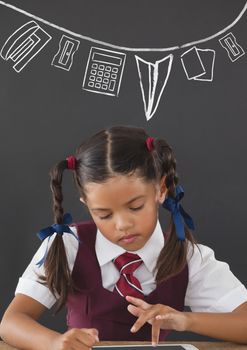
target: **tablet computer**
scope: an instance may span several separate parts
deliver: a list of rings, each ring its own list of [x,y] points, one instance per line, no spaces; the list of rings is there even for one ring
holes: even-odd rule
[[[190,344],[172,344],[166,343],[168,344],[159,344],[155,347],[151,345],[125,345],[112,345],[96,346],[92,347],[98,350],[107,350],[108,348],[111,350],[155,350],[155,348],[158,350],[199,350],[194,345]]]

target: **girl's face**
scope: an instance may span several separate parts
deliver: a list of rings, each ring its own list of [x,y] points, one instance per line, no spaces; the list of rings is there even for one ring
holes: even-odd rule
[[[164,183],[164,177],[158,185],[151,182],[146,182],[135,175],[128,176],[118,175],[104,183],[88,183],[85,188],[87,195],[86,204],[95,223],[103,235],[111,242],[120,246],[126,250],[131,251],[135,251],[143,247],[154,231],[157,221],[159,204],[163,202],[165,198],[166,190]]]

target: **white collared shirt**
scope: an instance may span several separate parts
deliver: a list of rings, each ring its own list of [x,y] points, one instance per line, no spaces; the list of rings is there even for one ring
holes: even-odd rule
[[[155,229],[149,240],[146,242],[145,246],[138,250],[132,253],[138,254],[143,261],[143,263],[134,273],[134,275],[140,282],[145,295],[149,294],[155,289],[156,285],[153,272],[155,268],[157,259],[164,244],[164,237],[158,220]],[[120,255],[126,251],[123,248],[111,242],[103,236],[98,229],[95,246],[96,250],[96,254],[101,270],[103,286],[105,288],[112,291],[120,275],[118,270],[112,262],[112,260]]]
[[[190,307],[192,311],[205,312],[230,312],[247,300],[247,291],[245,287],[233,274],[226,263],[216,260],[214,254],[213,250],[206,246],[200,244],[194,247],[194,253],[190,244],[187,257],[189,275],[189,279],[185,297],[185,305]],[[144,293],[146,296],[156,288],[154,271],[157,259],[164,244],[164,236],[159,221],[158,222],[153,233],[150,238],[142,248],[133,253],[138,254],[142,259],[144,263],[138,267],[134,273],[135,277],[139,280]],[[45,273],[42,265],[39,269],[36,264],[44,255],[47,245],[47,238],[42,243],[32,260],[20,278],[16,289],[15,294],[20,293],[27,295],[38,301],[48,308],[52,307],[56,301],[54,297],[47,287],[38,282],[38,276]],[[97,230],[95,248],[97,257],[101,271],[103,287],[112,291],[116,282],[119,278],[119,272],[111,260],[125,252],[123,248],[111,242],[103,236],[99,230]],[[70,271],[72,272],[78,249],[78,242],[73,235],[64,233],[63,237]],[[55,235],[54,234],[48,242],[50,247]],[[73,232],[77,235],[76,228],[72,227]]]

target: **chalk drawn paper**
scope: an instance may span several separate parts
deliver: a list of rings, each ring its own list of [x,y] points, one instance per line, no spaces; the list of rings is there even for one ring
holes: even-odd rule
[[[238,44],[234,35],[230,32],[231,33],[226,34],[223,38],[219,39],[219,41],[222,47],[225,48],[231,61],[234,62],[245,54],[245,52],[242,47]]]
[[[72,38],[65,35],[63,35],[59,43],[59,49],[55,56],[54,56],[53,60],[51,64],[59,68],[69,71],[73,63],[73,58],[74,54],[78,49],[80,42],[77,40]]]
[[[211,81],[213,80],[214,67],[215,57],[215,50],[209,49],[200,49],[195,46],[185,52],[181,56],[181,60],[183,68],[186,74],[188,80]]]
[[[100,93],[113,96],[118,96],[120,87],[126,58],[126,54],[119,52],[104,49],[96,47],[91,47],[90,53],[88,59],[87,66],[85,72],[83,84],[83,89],[86,90],[97,93]]]
[[[34,21],[31,21],[26,23],[15,31],[6,41],[1,50],[0,55],[4,60],[12,60],[14,63],[13,69],[19,73],[39,52],[45,47],[52,37],[47,33]]]
[[[192,47],[192,48],[188,50],[181,55],[181,61],[186,74],[188,80],[194,79],[194,78],[204,74],[205,73],[205,69],[202,62],[196,47]]]
[[[170,73],[172,65],[173,59],[173,55],[171,54],[164,58],[153,63],[146,61],[139,57],[140,56],[135,55],[140,81],[140,83],[144,105],[145,114],[147,120],[150,120],[156,111],[157,108],[164,89],[167,83]]]
[[[247,9],[247,1],[237,17],[235,18],[233,22],[218,32],[210,36],[203,38],[202,39],[171,47],[157,48],[134,48],[121,46],[117,45],[107,42],[102,41],[80,34],[72,31],[68,29],[57,25],[42,18],[24,10],[8,3],[0,0],[0,5],[10,8],[25,15],[37,20],[47,25],[62,31],[66,33],[75,37],[95,43],[99,45],[107,46],[116,49],[123,51],[156,51],[160,52],[171,51],[199,44],[213,39],[221,35],[227,31],[235,25],[243,16]]]
[[[201,75],[194,78],[194,80],[203,81],[209,81],[209,82],[213,81],[214,73],[214,69],[215,57],[216,55],[215,50],[211,49],[197,49],[197,50],[199,53],[200,58],[203,63],[204,69],[205,69],[205,73]]]

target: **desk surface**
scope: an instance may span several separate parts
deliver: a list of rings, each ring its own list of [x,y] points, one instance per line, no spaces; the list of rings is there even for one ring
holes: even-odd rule
[[[197,342],[191,341],[187,342],[186,341],[182,342],[167,342],[167,344],[178,344],[187,343],[191,344],[195,346],[200,350],[247,350],[247,345],[240,345],[232,343],[224,342]],[[118,345],[139,344],[149,344],[146,342],[135,342],[129,343],[131,342],[100,342],[99,345]],[[0,341],[0,350],[19,350],[17,349],[12,347],[4,343],[4,342]]]

